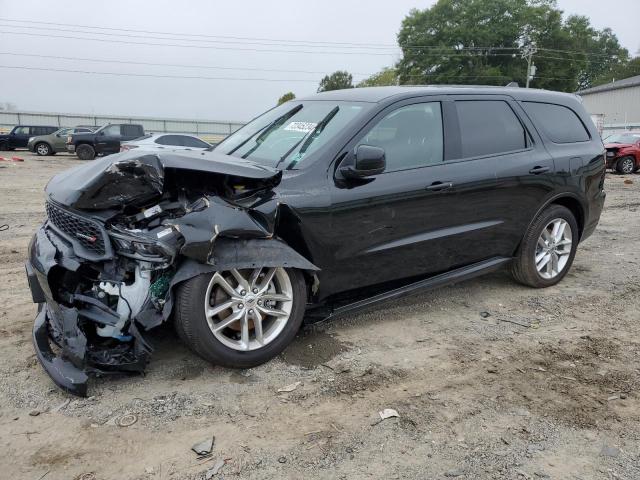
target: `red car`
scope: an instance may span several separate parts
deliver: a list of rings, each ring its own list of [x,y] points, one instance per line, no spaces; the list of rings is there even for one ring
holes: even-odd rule
[[[606,156],[606,164],[607,168],[613,169],[622,174],[629,174],[634,172],[640,168],[640,131],[626,131],[628,132],[619,133],[608,136],[604,140],[605,147],[607,151]]]

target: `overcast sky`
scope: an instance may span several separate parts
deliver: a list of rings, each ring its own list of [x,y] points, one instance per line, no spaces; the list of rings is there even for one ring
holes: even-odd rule
[[[0,102],[12,102],[21,110],[170,117],[244,121],[272,106],[283,93],[292,90],[298,97],[315,92],[319,79],[325,74],[342,68],[353,73],[356,81],[396,62],[399,58],[396,50],[384,46],[395,44],[401,21],[411,8],[427,8],[435,0],[377,0],[373,1],[329,0],[214,1],[210,0],[143,0],[73,1],[0,0],[0,65],[43,70],[0,68]],[[640,0],[558,0],[558,6],[566,12],[587,15],[596,28],[611,27],[628,51],[635,55],[640,48],[638,21],[640,17]],[[49,71],[51,69],[150,75],[137,77]],[[365,54],[360,46],[347,44],[376,45]],[[318,48],[318,44],[305,42],[342,42]],[[82,60],[44,58],[37,55],[86,59]],[[204,77],[215,78],[158,78],[153,76]],[[170,67],[166,64],[206,67],[202,68]],[[109,60],[116,63],[97,62],[90,59]],[[162,65],[138,65],[136,61]],[[25,20],[29,23],[11,22],[7,20]],[[77,39],[91,37],[102,41]],[[89,30],[97,25],[104,30]]]

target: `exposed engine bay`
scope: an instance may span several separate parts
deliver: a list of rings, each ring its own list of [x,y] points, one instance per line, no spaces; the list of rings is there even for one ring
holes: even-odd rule
[[[47,219],[32,241],[27,269],[34,299],[42,308],[34,332],[39,358],[56,383],[74,394],[86,394],[86,373],[143,372],[151,350],[141,332],[159,325],[171,316],[174,285],[199,274],[227,268],[245,268],[256,265],[255,259],[260,258],[261,266],[290,266],[310,271],[318,268],[274,235],[278,214],[278,204],[271,189],[280,182],[281,172],[260,167],[238,159],[215,162],[200,159],[195,155],[136,155],[132,152],[92,162],[54,177],[47,187]]]

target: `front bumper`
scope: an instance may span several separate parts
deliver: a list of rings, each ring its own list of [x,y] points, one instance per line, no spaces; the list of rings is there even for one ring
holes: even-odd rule
[[[150,349],[134,325],[130,327],[131,338],[125,341],[96,337],[92,323],[109,324],[108,307],[104,306],[97,314],[90,306],[73,300],[73,295],[67,295],[71,300],[59,301],[60,291],[65,288],[59,278],[68,273],[81,275],[78,271],[84,261],[75,255],[72,246],[44,223],[35,234],[29,246],[29,257],[25,267],[33,301],[39,305],[33,330],[32,339],[38,360],[56,385],[73,395],[86,396],[88,374],[144,372]]]

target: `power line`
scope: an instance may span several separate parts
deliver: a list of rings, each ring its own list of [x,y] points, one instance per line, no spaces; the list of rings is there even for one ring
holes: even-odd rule
[[[283,50],[260,49],[252,48],[226,47],[219,47],[196,45],[186,45],[128,41],[112,39],[102,39],[82,37],[41,34],[21,32],[10,32],[2,31],[1,34],[42,37],[80,40],[108,43],[170,47],[206,49],[224,50],[247,51],[270,53],[288,53],[311,54],[351,55],[394,56],[394,53],[370,52],[346,52],[324,51]]]
[[[40,71],[68,73],[75,73],[97,75],[132,77],[159,78],[183,79],[190,80],[194,79],[201,80],[219,80],[242,81],[292,82],[298,82],[317,83],[317,80],[301,79],[282,79],[260,78],[222,77],[196,76],[164,75],[115,72],[105,72],[81,70],[62,69],[37,67],[0,65],[0,68]],[[435,73],[420,74],[408,75],[407,78],[420,78],[432,76],[443,78],[503,78],[512,79],[514,76],[506,75],[444,75]],[[549,77],[536,77],[539,78],[561,80],[573,80],[573,78]]]
[[[307,44],[293,45],[289,42],[285,43],[264,43],[264,41],[256,42],[233,40],[221,40],[191,39],[153,36],[145,35],[134,35],[122,33],[112,33],[98,32],[83,30],[74,30],[61,28],[45,27],[26,26],[6,25],[0,24],[0,27],[11,28],[46,30],[61,32],[96,35],[125,37],[128,38],[140,39],[163,40],[189,42],[196,42],[214,44],[232,44],[247,45],[270,46],[298,47],[311,48],[319,48],[334,47],[344,49],[387,49],[385,50],[393,49],[398,50],[399,46],[387,47],[368,45],[355,46],[347,45],[343,46]],[[14,32],[17,33],[26,33],[24,32]]]
[[[213,80],[248,81],[284,82],[296,82],[317,83],[317,80],[303,79],[282,79],[260,78],[221,77],[197,76],[164,75],[154,74],[129,73],[117,72],[104,72],[80,70],[62,69],[34,67],[22,66],[16,66],[0,65],[0,68],[55,72],[74,73],[100,75],[116,76],[135,77],[161,78],[184,79]]]
[[[38,24],[86,28],[115,31],[120,31],[140,33],[162,34],[189,37],[221,38],[228,39],[244,40],[267,41],[275,41],[295,43],[300,43],[317,44],[321,43],[331,45],[352,45],[357,46],[368,45],[372,45],[384,47],[396,47],[396,45],[388,44],[370,44],[347,42],[319,41],[284,39],[276,39],[253,37],[225,36],[201,34],[176,33],[148,30],[142,30],[118,28],[98,26],[85,25],[38,21],[0,18],[0,20],[7,22],[14,22],[32,24]]]
[[[196,37],[218,39],[227,39],[238,40],[233,42],[219,40],[207,43],[236,43],[250,45],[306,47],[320,48],[328,46],[335,46],[339,48],[391,49],[429,49],[447,51],[517,50],[523,47],[450,47],[430,45],[405,45],[401,46],[391,44],[319,41],[287,39],[280,39],[253,37],[229,36],[200,34],[176,33],[162,31],[130,29],[85,25],[27,20],[0,18],[1,22],[24,23],[28,25],[3,25],[7,27],[31,29],[37,28],[33,24],[83,28],[101,30],[151,34],[171,35],[175,37]],[[612,57],[608,54],[593,53],[547,48],[539,48],[540,51],[545,51],[597,57]],[[196,41],[205,43],[205,40],[184,40],[177,38],[164,38],[118,34],[114,35],[136,38],[153,38],[163,40]],[[44,28],[50,30],[101,35],[110,35],[100,32],[86,32],[60,29]],[[269,44],[257,43],[249,43],[245,41],[270,42],[287,42],[282,44],[274,43]]]
[[[170,64],[146,62],[92,58],[58,56],[54,55],[27,54],[11,52],[0,52],[0,55],[5,55],[19,57],[25,57],[44,58],[60,60],[79,61],[118,64],[126,64],[146,66],[205,69],[224,70],[236,70],[279,73],[296,73],[320,75],[327,75],[326,71],[287,70],[273,69],[266,69],[246,67],[232,67],[201,65]],[[367,76],[373,75],[373,73],[366,73],[350,72],[354,75]]]

